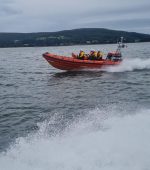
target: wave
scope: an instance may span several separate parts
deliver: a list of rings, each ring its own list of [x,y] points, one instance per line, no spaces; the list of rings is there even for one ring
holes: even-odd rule
[[[114,66],[106,68],[105,67],[104,71],[111,72],[121,72],[132,71],[137,70],[150,69],[150,59],[142,59],[139,58],[135,59],[124,59],[122,63],[120,65],[113,67]]]
[[[10,149],[5,153],[0,153],[0,160],[1,170],[28,170],[47,170],[51,169],[56,170],[97,170],[101,169],[106,170],[134,170],[149,169],[150,165],[149,159],[150,155],[150,133],[149,129],[150,125],[150,110],[142,109],[132,114],[127,113],[126,116],[118,116],[114,116],[117,110],[110,111],[111,117],[107,112],[106,114],[97,108],[97,109],[91,111],[84,117],[77,119],[74,123],[69,125],[67,129],[60,135],[50,136],[47,129],[51,123],[54,123],[57,118],[57,113],[51,122],[44,122],[39,125],[39,131],[25,138],[18,138],[15,145],[12,145]]]

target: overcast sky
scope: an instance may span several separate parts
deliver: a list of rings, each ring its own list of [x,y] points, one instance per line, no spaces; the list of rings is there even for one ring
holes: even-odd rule
[[[150,0],[0,0],[0,32],[49,32],[62,30],[80,28],[105,28],[119,30],[131,31],[145,33],[150,33]]]

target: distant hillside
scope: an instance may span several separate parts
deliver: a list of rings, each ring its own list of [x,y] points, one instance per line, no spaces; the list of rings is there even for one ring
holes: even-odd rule
[[[43,46],[58,46],[67,45],[86,44],[97,44],[112,43],[116,43],[116,42],[119,38],[123,36],[125,40],[125,42],[150,42],[150,35],[132,32],[119,31],[106,29],[100,28],[84,28],[82,29],[78,29],[61,31],[57,32],[51,32],[31,33],[0,33],[0,47],[23,47],[28,46],[26,47]]]

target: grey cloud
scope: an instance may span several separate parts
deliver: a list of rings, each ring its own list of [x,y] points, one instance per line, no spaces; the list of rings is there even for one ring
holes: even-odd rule
[[[17,10],[7,6],[4,6],[0,8],[0,15],[7,15],[5,16],[10,15],[16,15],[21,13],[21,11],[19,10]]]
[[[85,27],[103,27],[117,29],[123,29],[127,31],[130,30],[140,30],[141,32],[143,26],[143,32],[147,32],[150,25],[149,19],[150,13],[150,4],[149,0],[128,0],[124,1],[116,0],[82,0],[78,1],[70,0],[63,0],[59,1],[49,0],[30,0],[30,2],[23,0],[0,0],[1,5],[0,8],[0,22],[4,26],[0,28],[0,31],[4,31],[3,30],[11,32],[29,32],[52,31],[56,31],[65,29],[69,29]],[[11,23],[11,27],[8,27],[8,23]]]
[[[3,4],[12,3],[14,1],[12,0],[0,0],[1,6]]]
[[[99,22],[94,22],[91,24],[95,27],[101,27],[113,29],[123,30],[130,31],[140,31],[141,33],[142,27],[145,33],[150,33],[149,31],[150,29],[150,19],[143,19],[139,18],[137,19],[126,19],[122,20],[122,19],[110,21],[100,21],[99,19]],[[83,27],[88,27],[89,24],[83,24]]]
[[[15,15],[21,13],[21,11],[17,9],[15,5],[14,6],[15,1],[11,0],[0,0],[1,5],[0,6],[0,13],[1,17],[7,16],[10,15]]]

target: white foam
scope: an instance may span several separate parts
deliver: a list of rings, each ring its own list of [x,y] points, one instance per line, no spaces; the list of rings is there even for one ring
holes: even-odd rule
[[[45,122],[40,125],[40,131],[37,133],[26,138],[19,138],[16,143],[16,145],[11,147],[5,154],[0,153],[0,169],[3,170],[101,170],[139,170],[143,169],[148,170],[150,166],[150,160],[149,162],[150,154],[150,110],[143,109],[135,114],[127,115],[123,117],[119,116],[118,117],[112,116],[108,118],[108,116],[104,116],[98,108],[93,111],[88,113],[88,117],[82,118],[77,121],[72,125],[61,135],[53,137],[49,136],[46,131],[47,125]]]
[[[137,70],[150,69],[150,59],[143,59],[138,58],[134,59],[124,59],[122,63],[120,65],[106,68],[105,71],[112,72],[123,72]]]

